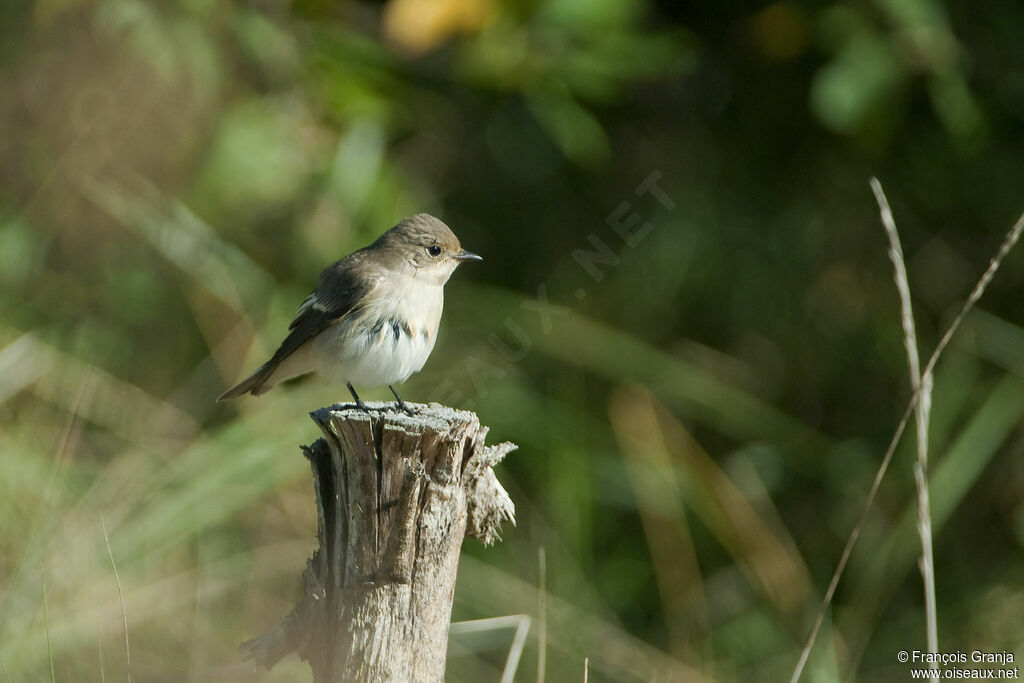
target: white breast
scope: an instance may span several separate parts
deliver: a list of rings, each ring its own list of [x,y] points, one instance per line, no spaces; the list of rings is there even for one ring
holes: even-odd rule
[[[426,283],[409,276],[395,274],[386,287],[392,296],[384,297],[371,294],[371,301],[352,316],[337,323],[317,336],[312,344],[319,372],[340,383],[349,382],[358,387],[378,387],[403,381],[423,367],[434,346],[443,305],[443,285]]]

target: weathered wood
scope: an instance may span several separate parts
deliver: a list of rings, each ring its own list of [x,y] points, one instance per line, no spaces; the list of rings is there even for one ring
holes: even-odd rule
[[[268,668],[293,650],[310,663],[315,683],[418,681],[443,681],[448,631],[460,547],[464,536],[473,536],[488,544],[496,540],[502,520],[514,521],[514,506],[491,468],[516,446],[508,443],[485,447],[487,430],[473,413],[433,404],[412,404],[414,416],[392,409],[392,404],[369,404],[370,413],[345,404],[319,410],[310,414],[325,436],[303,450],[312,466],[317,509],[319,545],[303,574],[305,593],[297,606],[271,632],[242,644],[243,657]]]

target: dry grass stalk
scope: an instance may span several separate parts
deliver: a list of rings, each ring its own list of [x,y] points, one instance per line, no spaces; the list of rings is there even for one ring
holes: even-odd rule
[[[795,683],[799,680],[842,575],[858,539],[879,488],[907,424],[921,397],[921,387],[917,387],[911,396],[877,471],[858,519],[847,541],[793,672],[790,683]],[[936,364],[966,316],[975,306],[1007,255],[1017,243],[1024,228],[1024,215],[1021,216],[1006,235],[998,250],[958,313],[938,343],[923,371],[922,376],[931,377]]]
[[[894,266],[894,278],[900,298],[904,342],[907,354],[912,391],[920,396],[915,410],[917,434],[917,461],[914,468],[918,500],[918,530],[922,548],[920,563],[924,591],[927,645],[930,653],[938,654],[937,631],[937,608],[935,592],[935,577],[928,481],[928,435],[932,398],[933,378],[931,373],[921,377],[916,332],[910,294],[909,282],[901,245],[892,211],[879,181],[873,178],[871,186],[879,206],[881,219],[890,243],[890,257]],[[934,672],[931,679],[934,683],[938,681],[937,662],[931,662],[930,667]]]

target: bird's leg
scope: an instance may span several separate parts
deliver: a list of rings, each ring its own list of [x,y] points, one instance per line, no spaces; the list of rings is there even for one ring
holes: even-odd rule
[[[369,412],[368,408],[363,402],[358,395],[350,382],[346,382],[347,387],[355,400],[356,407],[361,410]]]
[[[413,412],[401,398],[391,384],[388,387],[396,399],[399,408],[404,412],[409,415],[413,415]]]

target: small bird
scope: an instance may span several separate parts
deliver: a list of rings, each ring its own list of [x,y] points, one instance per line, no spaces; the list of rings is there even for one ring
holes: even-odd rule
[[[371,244],[337,261],[320,274],[318,288],[306,298],[289,327],[290,332],[272,357],[251,375],[219,396],[218,402],[246,394],[261,395],[282,381],[312,372],[346,384],[360,410],[368,410],[352,386],[388,386],[402,411],[412,412],[392,387],[423,367],[435,344],[443,307],[443,287],[459,264],[468,261],[483,261],[482,257],[463,249],[457,237],[445,223],[429,214],[421,213],[400,221]]]

